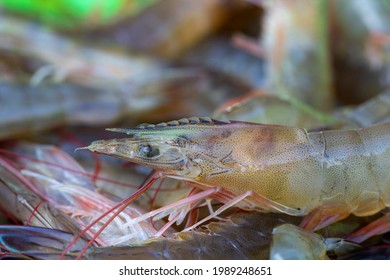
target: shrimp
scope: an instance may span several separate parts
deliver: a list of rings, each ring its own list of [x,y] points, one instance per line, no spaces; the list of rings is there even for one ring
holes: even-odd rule
[[[278,214],[247,212],[233,213],[227,220],[210,223],[200,231],[184,232],[179,233],[173,238],[154,238],[142,243],[129,246],[102,246],[89,248],[83,256],[83,259],[184,259],[268,259],[269,247],[272,229],[276,226],[287,222],[298,224],[300,219],[296,217]],[[45,259],[59,259],[61,251],[72,238],[72,234],[57,230],[22,226],[0,226],[0,248],[3,247],[9,251],[34,258]],[[87,243],[82,237],[76,242],[65,256],[68,259],[75,258]],[[224,250],[217,249],[224,248]]]
[[[318,1],[302,1],[274,0],[272,1],[261,1],[266,11],[266,15],[263,21],[264,30],[261,43],[264,50],[264,56],[268,62],[265,71],[267,77],[265,83],[266,88],[272,93],[284,93],[293,95],[313,106],[313,108],[327,110],[331,109],[335,101],[332,90],[332,78],[330,54],[327,48],[328,42],[327,13],[328,5],[327,1],[322,0]]]
[[[279,212],[299,216],[310,214],[302,225],[308,229],[316,230],[346,217],[351,213],[361,217],[371,215],[390,205],[390,179],[388,171],[390,167],[390,136],[390,122],[360,129],[350,130],[310,132],[300,128],[272,125],[266,125],[232,121],[228,122],[215,121],[209,118],[190,118],[153,125],[144,124],[132,129],[108,129],[115,132],[122,132],[132,136],[128,138],[95,141],[86,148],[92,151],[121,158],[156,169],[159,177],[169,177],[183,180],[202,189],[218,187],[226,199],[226,205],[218,209],[214,216],[233,205],[246,209]]]

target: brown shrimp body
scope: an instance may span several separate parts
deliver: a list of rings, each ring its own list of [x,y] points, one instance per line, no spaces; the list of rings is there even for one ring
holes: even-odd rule
[[[299,211],[303,215],[320,206],[329,205],[357,215],[370,215],[390,205],[390,123],[354,130],[326,131],[308,133],[304,129],[273,125],[267,125],[239,122],[224,123],[207,119],[202,122],[177,121],[166,124],[146,125],[133,129],[114,129],[132,135],[134,137],[93,142],[88,148],[93,151],[124,158],[134,162],[146,165],[161,171],[164,176],[177,178],[198,183],[204,186],[218,186],[238,195],[251,191],[274,202]]]

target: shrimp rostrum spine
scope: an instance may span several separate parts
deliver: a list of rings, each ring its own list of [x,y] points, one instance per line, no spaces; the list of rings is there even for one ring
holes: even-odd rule
[[[238,195],[249,191],[256,197],[265,199],[256,199],[260,208],[288,213],[294,215],[305,215],[314,209],[325,206],[331,207],[333,211],[361,216],[371,215],[390,205],[390,129],[390,122],[356,130],[348,130],[309,132],[300,128],[239,122],[221,122],[206,118],[190,118],[154,125],[145,124],[131,129],[109,129],[113,131],[128,133],[129,138],[95,141],[87,148],[92,151],[118,157],[159,170],[163,176],[177,178],[194,183],[202,188],[211,187],[220,187]]]

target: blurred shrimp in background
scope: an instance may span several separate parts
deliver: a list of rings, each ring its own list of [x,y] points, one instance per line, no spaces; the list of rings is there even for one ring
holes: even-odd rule
[[[175,178],[158,178],[158,172],[148,167],[78,149],[89,145],[92,141],[113,138],[107,127],[146,127],[148,122],[172,127],[180,122],[208,121],[212,117],[215,122],[243,121],[303,128],[310,132],[343,129],[355,129],[390,122],[390,2],[386,0],[325,1],[295,0],[203,0],[199,1],[165,0],[101,0],[97,1],[55,0],[51,1],[1,0],[0,5],[0,259],[298,259],[389,259],[388,236],[380,221],[387,221],[386,209],[372,216],[362,217],[351,216],[312,233],[299,227],[305,218],[276,213],[259,213],[252,211],[249,202],[230,206],[232,195],[213,185],[211,189],[201,189]],[[215,247],[226,248],[223,252]]]

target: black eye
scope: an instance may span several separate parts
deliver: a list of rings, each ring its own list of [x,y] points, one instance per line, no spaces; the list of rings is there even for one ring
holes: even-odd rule
[[[140,155],[140,156],[150,158],[154,157],[159,155],[160,153],[159,149],[151,146],[152,145],[143,145],[145,146],[141,146],[139,151]]]

